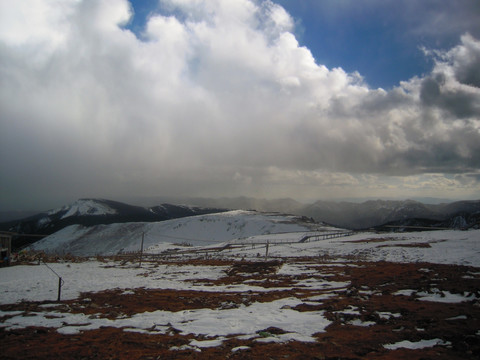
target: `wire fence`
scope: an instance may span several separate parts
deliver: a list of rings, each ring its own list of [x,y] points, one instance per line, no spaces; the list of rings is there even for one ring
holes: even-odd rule
[[[277,236],[281,234],[270,234],[266,236],[255,237],[233,240],[218,246],[213,245],[208,247],[194,247],[182,249],[175,248],[165,250],[159,253],[152,253],[148,251],[141,253],[139,251],[129,252],[123,252],[116,256],[125,257],[142,257],[145,259],[156,259],[170,255],[205,254],[220,253],[230,251],[246,249],[250,248],[259,250],[268,248],[270,246],[288,245],[319,241],[330,239],[350,236],[356,233],[353,231],[348,231],[322,232],[315,231],[310,233],[280,233],[284,236],[290,234],[293,236],[284,238]],[[183,237],[180,239],[194,241],[198,240],[192,238],[188,239]]]

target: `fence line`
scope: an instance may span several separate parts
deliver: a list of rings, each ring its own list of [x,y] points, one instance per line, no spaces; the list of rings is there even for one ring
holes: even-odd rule
[[[302,238],[299,242],[300,243],[330,239],[335,238],[350,236],[354,234],[356,232],[352,231],[338,231],[336,232],[319,234],[307,235]]]
[[[356,233],[353,231],[336,231],[334,232],[328,232],[324,233],[314,232],[310,234],[305,234],[299,238],[295,239],[276,239],[273,237],[260,242],[241,241],[228,243],[222,246],[205,248],[176,249],[166,250],[160,253],[155,254],[144,252],[142,256],[146,259],[155,260],[170,255],[195,254],[200,254],[219,253],[225,251],[231,251],[235,249],[250,247],[260,249],[266,247],[267,243],[272,246],[279,245],[284,245],[304,243],[330,239],[350,236]],[[115,255],[120,258],[132,258],[141,256],[139,251],[130,251]]]

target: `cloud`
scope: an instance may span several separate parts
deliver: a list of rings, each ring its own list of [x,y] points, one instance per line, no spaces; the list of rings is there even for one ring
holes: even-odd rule
[[[47,198],[65,196],[114,196],[127,193],[184,195],[223,195],[264,191],[268,193],[295,192],[297,187],[307,184],[312,194],[320,188],[365,185],[379,174],[403,176],[426,173],[471,173],[477,171],[480,163],[480,100],[478,73],[480,42],[471,35],[463,35],[459,44],[450,50],[436,53],[434,70],[424,77],[410,79],[390,91],[369,88],[359,74],[317,64],[310,51],[299,45],[293,33],[295,22],[283,8],[270,1],[234,1],[170,0],[162,2],[164,11],[151,14],[140,39],[123,26],[133,17],[132,7],[126,0],[92,1],[39,1],[25,3],[18,1],[2,6],[0,18],[0,142],[2,174],[0,178],[2,198],[11,202],[20,197]],[[269,188],[269,184],[278,185],[278,189]]]
[[[480,63],[480,45],[478,41],[469,34],[467,33],[461,37],[462,46],[456,47],[446,53],[444,57],[452,64],[455,78],[459,83],[475,87],[480,89],[480,76],[478,70],[478,66]]]
[[[478,22],[478,17],[480,13],[480,6],[477,1],[461,0],[453,2],[446,2],[439,0],[430,0],[419,2],[411,0],[404,4],[399,2],[399,6],[404,8],[408,16],[405,17],[410,24],[410,31],[418,36],[435,38],[442,37],[457,37],[461,34],[469,31],[480,37],[480,25]]]
[[[448,111],[454,116],[460,118],[468,118],[475,117],[480,111],[479,89],[480,81],[477,69],[480,63],[480,43],[468,34],[466,34],[461,37],[462,44],[447,52],[426,52],[429,53],[434,53],[439,57],[436,61],[436,65],[431,75],[422,80],[420,97],[426,106],[432,105],[440,107]]]
[[[475,36],[480,36],[480,25],[477,20],[480,13],[480,6],[477,1],[463,0],[448,2],[440,0],[426,0],[422,1],[410,0],[399,1],[391,0],[371,0],[360,2],[352,0],[324,0],[322,1],[312,1],[311,5],[316,17],[324,21],[335,24],[341,19],[349,18],[363,22],[368,21],[373,17],[381,17],[391,27],[401,26],[403,29],[402,33],[404,38],[411,40],[413,35],[417,41],[447,39],[451,41],[469,30]],[[289,0],[284,0],[280,3],[285,3]]]

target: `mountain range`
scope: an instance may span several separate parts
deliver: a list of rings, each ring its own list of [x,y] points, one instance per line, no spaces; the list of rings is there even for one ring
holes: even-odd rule
[[[392,200],[370,200],[362,203],[323,201],[318,201],[311,204],[303,204],[292,199],[281,199],[271,200],[240,197],[215,199],[201,198],[183,199],[194,206],[166,204],[148,207],[136,206],[110,200],[98,199],[81,199],[71,204],[19,220],[5,222],[0,224],[0,230],[23,234],[50,235],[70,225],[80,225],[86,227],[117,223],[156,222],[198,215],[224,212],[231,209],[252,210],[263,212],[276,212],[304,216],[316,221],[337,227],[357,230],[370,228],[385,229],[384,225],[400,227],[417,226],[415,227],[470,228],[480,228],[480,200],[462,201],[437,204],[426,204],[411,200],[398,201]],[[38,240],[39,238],[18,236],[14,241],[14,247],[21,248]]]
[[[271,200],[240,197],[236,198],[229,198],[211,199],[199,198],[189,199],[188,202],[207,207],[221,207],[233,209],[254,209],[258,211],[277,211],[310,217],[317,221],[327,223],[337,227],[357,230],[375,227],[394,222],[399,226],[404,222],[408,222],[412,219],[432,221],[451,227],[455,224],[455,218],[461,217],[465,220],[463,224],[465,228],[480,227],[477,214],[480,216],[480,200],[473,200],[450,202],[435,204],[428,204],[412,200],[370,200],[360,203],[351,202],[317,201],[311,204],[304,204],[289,198]]]
[[[320,201],[304,208],[300,211],[303,215],[310,216],[341,227],[346,227],[352,229],[363,229],[380,226],[385,224],[394,222],[398,225],[402,225],[404,222],[408,223],[411,219],[420,219],[431,220],[442,223],[445,227],[447,223],[453,223],[453,218],[464,217],[463,227],[478,227],[480,223],[471,215],[480,214],[480,201],[460,201],[451,203],[435,204],[425,204],[415,201],[410,200],[400,201],[391,201],[377,200],[375,201],[367,201],[361,204],[344,202],[338,203]]]
[[[102,224],[109,224],[131,222],[155,222],[197,215],[215,213],[226,211],[226,209],[212,208],[206,208],[195,206],[164,204],[147,208],[110,200],[100,199],[79,199],[73,203],[59,208],[39,213],[23,219],[8,221],[0,224],[0,231],[6,231],[19,234],[42,235],[46,236],[54,233],[70,225],[80,225],[89,227]],[[41,237],[19,236],[14,239],[13,248],[21,248],[38,240]]]

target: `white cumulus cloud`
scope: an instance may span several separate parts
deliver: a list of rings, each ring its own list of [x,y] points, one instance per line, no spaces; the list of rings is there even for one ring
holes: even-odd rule
[[[317,63],[309,50],[300,46],[294,34],[294,20],[282,7],[270,1],[236,0],[232,1],[176,0],[160,1],[168,12],[151,14],[140,39],[125,27],[134,15],[131,5],[125,0],[91,1],[74,0],[57,1],[0,1],[0,143],[2,174],[0,178],[2,199],[12,202],[19,198],[32,198],[91,195],[114,196],[127,193],[154,194],[230,195],[236,191],[258,193],[258,189],[277,195],[284,191],[295,197],[295,188],[307,183],[312,195],[322,187],[366,184],[379,174],[403,176],[427,173],[475,174],[479,171],[480,135],[479,41],[466,33],[455,48],[437,54],[432,72],[423,77],[410,79],[390,91],[369,88],[358,73],[348,73],[339,67],[331,69]],[[268,184],[279,184],[282,190],[269,189]]]

